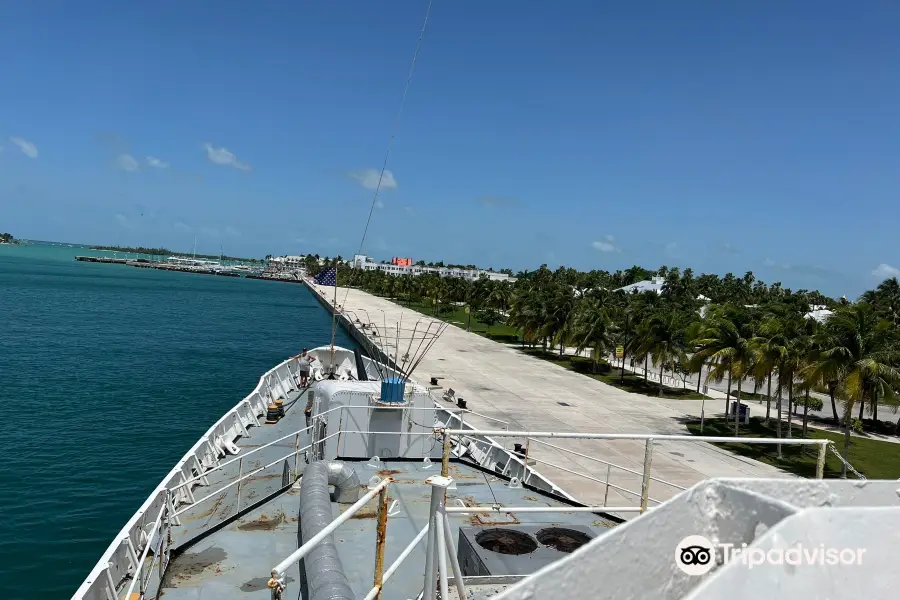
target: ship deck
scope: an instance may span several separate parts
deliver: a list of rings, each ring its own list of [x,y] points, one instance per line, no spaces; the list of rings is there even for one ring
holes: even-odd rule
[[[240,466],[244,473],[276,462],[245,481],[191,507],[180,516],[180,525],[171,528],[175,550],[159,592],[166,600],[186,600],[270,597],[266,584],[272,567],[298,548],[299,490],[291,486],[290,472],[294,467],[292,458],[279,462],[295,448],[296,438],[292,436],[208,475],[209,485],[193,489],[197,501],[235,478]],[[387,460],[371,465],[369,459],[344,460],[355,469],[363,487],[373,476],[394,478],[394,483],[388,489],[392,510],[388,519],[385,567],[391,565],[427,522],[431,487],[424,480],[441,472],[439,459],[430,464],[420,460]],[[455,485],[447,491],[448,505],[568,506],[572,503],[527,487],[513,488],[505,478],[463,461],[453,461],[449,469]],[[334,539],[350,583],[357,597],[363,597],[373,585],[376,533],[377,497],[335,532]],[[581,526],[589,529],[595,537],[617,524],[603,515],[583,512],[511,513],[450,514],[454,540],[458,544],[459,527]],[[285,418],[275,424],[249,428],[250,435],[235,442],[242,452],[257,448],[305,427],[302,399],[291,405],[300,395],[294,391],[288,399]],[[424,540],[384,586],[384,600],[415,598],[423,586],[425,544]],[[299,598],[299,567],[295,564],[287,573],[285,598]],[[350,505],[332,503],[335,518]],[[516,557],[518,564],[527,566],[530,555]],[[478,597],[477,589],[484,586],[476,586],[469,597]],[[301,436],[300,447],[308,443],[306,436]],[[299,469],[306,465],[301,453]],[[495,591],[502,582],[487,587]],[[533,571],[543,565],[535,563]]]

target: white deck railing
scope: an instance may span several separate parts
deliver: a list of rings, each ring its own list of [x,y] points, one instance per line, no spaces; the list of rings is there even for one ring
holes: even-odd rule
[[[272,568],[268,585],[282,592],[285,588],[285,572],[305,556],[319,543],[364,507],[375,495],[379,494],[378,522],[376,530],[376,547],[373,585],[364,600],[374,600],[380,596],[384,586],[399,567],[428,535],[422,596],[423,600],[434,600],[439,589],[441,598],[448,598],[451,578],[460,598],[467,598],[465,583],[458,561],[449,519],[451,515],[490,512],[514,513],[519,512],[607,512],[618,513],[646,511],[654,440],[694,442],[730,442],[735,438],[667,435],[567,433],[563,432],[499,431],[442,428],[436,431],[443,437],[442,467],[440,476],[431,476],[424,482],[432,486],[429,522],[407,546],[393,564],[385,572],[383,562],[387,523],[390,478],[379,480],[374,476],[369,486],[370,491],[314,537]],[[611,440],[643,440],[645,444],[645,456],[639,505],[616,507],[602,505],[586,506],[504,506],[497,504],[486,506],[446,506],[446,490],[453,481],[449,476],[449,463],[452,453],[452,439],[453,435],[467,437],[478,436],[515,437],[536,441],[543,438],[602,439]],[[817,477],[823,477],[824,458],[830,440],[780,440],[790,444],[819,446]],[[780,442],[767,438],[743,438],[742,442],[768,444]],[[395,432],[371,432],[376,433],[399,433]],[[553,446],[564,451],[568,449]]]

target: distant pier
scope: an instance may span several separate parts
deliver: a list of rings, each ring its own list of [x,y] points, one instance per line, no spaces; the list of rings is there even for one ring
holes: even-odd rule
[[[299,284],[304,282],[300,277],[286,277],[279,273],[246,271],[246,268],[241,270],[231,269],[224,265],[220,265],[216,268],[208,267],[209,261],[203,261],[204,264],[184,264],[191,262],[186,259],[181,263],[154,260],[145,258],[120,258],[93,256],[76,256],[75,261],[114,264],[118,264],[142,268],[226,277],[264,280]]]

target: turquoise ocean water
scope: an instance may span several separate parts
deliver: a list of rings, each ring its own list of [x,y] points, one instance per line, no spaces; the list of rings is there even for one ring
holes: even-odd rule
[[[159,271],[125,266],[75,262],[75,254],[103,254],[76,247],[44,245],[0,246],[0,405],[3,411],[0,451],[0,589],[4,598],[30,600],[71,597],[115,535],[174,464],[219,417],[253,389],[262,373],[300,349],[331,343],[331,318],[303,285]],[[340,328],[335,342],[348,348],[356,345]]]

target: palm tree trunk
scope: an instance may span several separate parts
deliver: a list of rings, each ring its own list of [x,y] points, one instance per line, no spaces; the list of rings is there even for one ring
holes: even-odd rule
[[[789,383],[788,396],[788,421],[787,438],[792,438],[792,426],[793,402],[793,374]]]
[[[864,397],[860,399],[859,418],[859,420],[862,421],[864,415],[863,410],[864,412]]]
[[[806,439],[807,431],[808,416],[809,402],[809,389],[807,388],[805,392],[805,400],[803,418],[802,429],[802,433],[801,437]]]
[[[767,427],[770,421],[771,403],[772,399],[771,394],[771,387],[772,369],[770,369],[768,374],[767,397],[767,405],[766,416],[765,420]]]
[[[877,392],[873,391],[873,395],[871,405],[873,413],[873,423],[876,427],[877,432],[877,423],[878,419],[877,414]]]
[[[852,414],[851,412],[852,408],[852,403],[848,399],[846,406],[844,418],[844,441],[842,454],[845,460],[849,460],[848,455],[849,455],[850,439],[850,425]],[[847,475],[847,471],[846,464],[841,460],[841,478],[846,479]]]
[[[732,375],[729,367],[726,398],[725,405],[725,421],[727,425],[728,419],[728,415],[730,414],[729,409],[731,398],[730,394],[731,390],[732,382]]]
[[[649,355],[645,355],[644,374],[644,378],[645,382],[647,381],[648,365]]]
[[[702,362],[699,368],[697,376],[698,376],[697,387],[697,393],[699,394],[700,392],[702,376],[702,371],[703,367]]]
[[[833,385],[829,384],[829,392],[834,418],[835,425],[839,425],[840,421],[838,416],[835,399],[835,389]]]
[[[737,383],[737,392],[735,422],[735,436],[737,437],[739,433],[740,411],[740,406],[742,381],[743,377],[739,377]]]
[[[661,363],[659,371],[659,381],[658,396],[662,398],[663,392],[663,384],[662,380],[663,372],[663,366]]]
[[[782,387],[781,374],[779,370],[779,377],[777,389],[777,409],[776,432],[776,437],[780,440],[782,437]],[[782,446],[779,442],[777,445],[777,458],[782,459]]]

